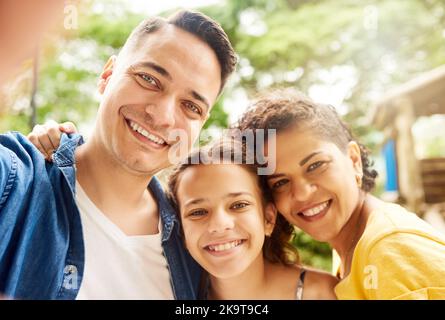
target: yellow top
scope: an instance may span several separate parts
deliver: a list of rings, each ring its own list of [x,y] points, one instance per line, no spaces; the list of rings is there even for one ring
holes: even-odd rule
[[[365,230],[354,251],[350,274],[341,281],[334,289],[338,299],[369,299],[373,300],[400,299],[445,299],[445,235],[438,232],[423,220],[398,205],[386,203],[380,208],[372,212],[367,222]]]

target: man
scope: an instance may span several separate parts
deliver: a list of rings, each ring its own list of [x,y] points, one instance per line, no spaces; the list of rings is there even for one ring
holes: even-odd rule
[[[182,11],[167,19],[153,18],[142,22],[131,34],[118,56],[109,58],[100,77],[97,90],[103,95],[92,136],[84,145],[79,135],[63,136],[58,149],[53,156],[53,164],[48,164],[37,149],[23,136],[17,133],[10,133],[0,136],[0,291],[13,298],[30,299],[196,299],[200,270],[183,247],[176,216],[154,174],[170,165],[167,155],[176,142],[169,139],[173,130],[185,131],[190,138],[189,148],[198,135],[228,77],[234,69],[237,60],[227,36],[218,24],[200,13]]]

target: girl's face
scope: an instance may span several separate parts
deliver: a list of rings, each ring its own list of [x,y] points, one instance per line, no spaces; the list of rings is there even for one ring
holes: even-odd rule
[[[297,128],[290,128],[277,134],[276,147],[276,170],[274,174],[267,177],[268,184],[272,191],[275,204],[278,210],[288,221],[301,229],[319,241],[329,242],[335,238],[349,219],[359,202],[359,190],[355,174],[362,172],[359,145],[353,141],[348,144],[346,152],[340,150],[336,144],[319,138],[310,131]]]
[[[201,165],[188,167],[181,175],[177,191],[177,195],[186,245],[190,253],[197,262],[212,275],[219,278],[229,278],[240,274],[255,262],[262,263],[262,250],[265,234],[271,234],[276,216],[275,208],[271,203],[263,210],[261,195],[255,175],[239,165],[233,164],[216,164],[212,165]]]

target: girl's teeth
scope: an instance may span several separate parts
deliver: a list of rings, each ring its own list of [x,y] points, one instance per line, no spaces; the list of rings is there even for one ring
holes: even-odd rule
[[[218,245],[210,245],[207,247],[211,250],[209,251],[214,251],[216,252],[228,250],[233,248],[241,244],[241,240],[238,240]]]
[[[313,216],[318,214],[322,211],[328,206],[329,202],[330,201],[327,201],[315,207],[301,212],[304,216]]]
[[[165,143],[164,140],[161,139],[149,133],[144,129],[137,124],[137,123],[130,121],[130,125],[133,130],[140,133],[140,134],[144,136],[153,142],[158,143],[156,144],[162,145]]]

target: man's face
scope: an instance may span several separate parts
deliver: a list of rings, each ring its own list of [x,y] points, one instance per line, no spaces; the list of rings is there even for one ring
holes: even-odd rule
[[[115,160],[136,174],[152,175],[171,164],[168,155],[175,142],[171,140],[170,133],[174,130],[180,130],[188,136],[188,150],[197,137],[218,95],[221,82],[221,69],[215,53],[207,44],[195,36],[172,25],[167,25],[156,32],[146,35],[139,45],[129,50],[124,50],[114,62],[113,58],[105,67],[99,87],[103,97],[99,110],[95,135]]]

